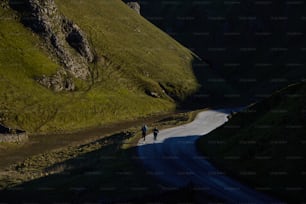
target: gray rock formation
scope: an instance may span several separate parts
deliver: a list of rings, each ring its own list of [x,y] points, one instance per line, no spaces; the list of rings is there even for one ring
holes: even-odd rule
[[[94,56],[92,52],[88,41],[85,34],[81,30],[77,25],[72,22],[67,20],[68,19],[64,19],[64,29],[67,34],[66,36],[66,40],[69,44],[72,47],[79,52],[79,54],[85,58],[89,62],[93,62],[94,58]]]
[[[9,8],[8,4],[8,0],[3,0],[1,1],[0,2],[0,7],[5,8],[3,9],[8,9]]]
[[[141,8],[138,2],[132,1],[134,2],[127,2],[127,4],[130,8],[134,10],[139,14],[140,14],[140,10]]]
[[[71,78],[66,75],[68,74],[58,71],[55,75],[49,76],[42,76],[42,77],[37,79],[38,82],[42,85],[56,92],[65,91],[73,91],[75,90],[75,86],[72,79]]]
[[[49,49],[58,59],[64,69],[59,71],[58,73],[52,76],[48,77],[45,76],[38,80],[40,84],[41,84],[56,91],[67,90],[74,90],[73,80],[66,77],[71,76],[85,80],[90,77],[89,65],[94,59],[94,55],[91,50],[90,45],[84,32],[74,23],[62,15],[61,15],[56,6],[54,0],[10,0],[9,2],[10,6],[21,14],[21,22],[26,26],[30,28],[44,39]]]

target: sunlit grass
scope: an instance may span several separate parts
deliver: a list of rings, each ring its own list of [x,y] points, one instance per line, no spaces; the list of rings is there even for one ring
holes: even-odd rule
[[[44,46],[43,41],[28,29],[18,22],[18,18],[12,11],[1,8],[0,31],[0,87],[1,95],[0,100],[1,110],[5,115],[5,124],[9,126],[24,129],[31,133],[41,133],[78,130],[83,128],[96,126],[120,120],[128,120],[146,116],[151,114],[174,110],[176,106],[172,99],[163,92],[159,84],[168,84],[172,86],[165,86],[166,92],[177,99],[181,100],[196,90],[198,86],[191,65],[193,58],[191,52],[127,7],[122,1],[100,1],[92,0],[90,1],[56,1],[60,12],[79,25],[86,34],[98,58],[97,63],[90,66],[97,74],[93,83],[75,79],[77,91],[72,93],[55,93],[39,85],[34,79],[43,75],[52,75],[61,67]],[[147,95],[145,91],[157,92],[162,98],[154,98]]]

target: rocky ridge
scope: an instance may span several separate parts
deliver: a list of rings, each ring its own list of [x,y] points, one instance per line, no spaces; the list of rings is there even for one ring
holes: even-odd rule
[[[72,91],[76,88],[73,82],[73,77],[86,80],[90,77],[90,73],[89,64],[93,62],[95,57],[85,33],[75,23],[68,19],[60,13],[54,1],[55,0],[10,0],[9,3],[10,7],[17,11],[20,15],[21,22],[27,27],[31,28],[31,30],[43,38],[46,43],[49,50],[58,60],[62,66],[57,73],[51,76],[43,76],[36,80],[44,86],[56,91]]]

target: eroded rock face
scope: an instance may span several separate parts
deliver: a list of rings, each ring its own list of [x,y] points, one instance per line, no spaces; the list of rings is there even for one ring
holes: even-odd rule
[[[37,80],[40,84],[56,92],[65,91],[73,91],[75,90],[75,86],[72,79],[65,74],[65,73],[58,72],[54,75],[50,76],[43,76]]]
[[[88,41],[85,34],[81,30],[77,25],[72,22],[67,20],[68,19],[64,19],[64,28],[66,33],[67,33],[66,37],[66,41],[70,44],[69,45],[79,52],[79,54],[85,58],[89,62],[93,62],[94,58],[94,56],[92,52]]]
[[[134,2],[127,2],[127,4],[130,8],[134,10],[139,14],[140,14],[140,10],[141,8],[138,2],[132,1]]]
[[[21,14],[21,22],[26,26],[30,28],[44,39],[50,51],[55,55],[56,55],[59,61],[62,65],[64,69],[53,76],[39,78],[39,83],[49,88],[56,90],[73,90],[72,80],[67,80],[67,75],[65,72],[74,77],[85,80],[90,77],[89,64],[94,61],[94,56],[86,36],[77,25],[62,15],[61,15],[56,6],[54,0],[10,0],[9,2],[10,6]],[[65,77],[66,82],[62,81]]]
[[[8,0],[3,0],[1,1],[0,2],[0,7],[2,7],[4,9],[8,9],[9,8],[8,4]]]

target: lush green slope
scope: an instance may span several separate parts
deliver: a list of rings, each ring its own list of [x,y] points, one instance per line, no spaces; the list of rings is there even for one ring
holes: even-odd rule
[[[76,80],[77,91],[56,93],[40,85],[35,81],[36,77],[54,74],[60,66],[44,46],[43,41],[20,23],[14,11],[8,8],[0,8],[0,77],[0,95],[1,113],[3,121],[8,126],[21,128],[31,132],[42,132],[69,131],[81,128],[99,125],[120,120],[132,119],[150,114],[172,110],[176,107],[174,102],[168,95],[176,99],[180,100],[196,90],[198,86],[191,67],[193,57],[190,51],[185,48],[141,17],[119,0],[109,1],[68,1],[56,1],[58,7],[62,14],[75,22],[87,35],[98,58],[97,62],[92,64],[91,68],[96,74],[94,81],[86,81]],[[156,92],[162,97],[154,98],[146,95],[145,91]],[[163,93],[162,86],[168,94]]]
[[[218,166],[226,172],[241,178],[259,189],[272,193],[293,203],[296,203],[305,201],[305,185],[306,181],[305,174],[306,165],[305,161],[306,155],[305,149],[306,133],[306,83],[300,83],[288,87],[276,93],[271,97],[261,102],[250,107],[244,112],[236,114],[229,122],[210,134],[201,138],[198,142],[198,148],[214,162]]]

